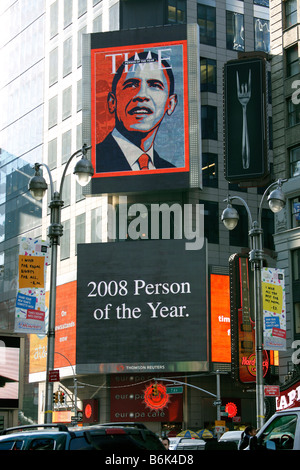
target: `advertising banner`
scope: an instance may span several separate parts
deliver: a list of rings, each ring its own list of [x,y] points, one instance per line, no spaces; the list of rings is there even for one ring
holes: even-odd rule
[[[255,338],[255,324],[253,316],[252,306],[250,291],[250,273],[248,256],[243,254],[235,254],[230,257],[229,263],[230,273],[230,287],[231,295],[230,299],[231,317],[231,353],[232,357],[231,368],[232,375],[235,380],[243,384],[250,384],[256,381],[256,361]],[[263,376],[267,378],[270,371],[270,367],[269,355],[265,349],[263,352]]]
[[[55,339],[55,350],[54,365],[55,369],[71,365],[75,365],[76,351],[76,300],[77,284],[75,280],[71,282],[57,286],[56,299]],[[32,380],[34,374],[38,374],[46,370],[47,345],[47,336],[40,334],[30,336],[30,353],[29,372]],[[46,291],[46,321],[48,316],[49,291]]]
[[[83,98],[90,99],[90,103],[84,103],[83,122],[83,139],[92,142],[91,161],[95,170],[95,174],[89,187],[84,193],[93,195],[109,193],[135,192],[139,191],[189,188],[191,183],[190,171],[193,171],[193,179],[199,187],[200,155],[199,126],[190,139],[192,126],[198,126],[200,113],[199,96],[195,100],[189,90],[189,84],[192,79],[195,92],[199,86],[198,64],[199,56],[196,52],[198,26],[194,25],[194,35],[188,34],[187,29],[192,30],[192,25],[176,26],[101,33],[86,35],[90,45],[90,63],[83,58],[83,82],[86,87],[90,76],[90,98],[83,92]],[[189,59],[195,61],[192,71],[189,68]],[[85,108],[90,109],[90,118],[86,115]]]
[[[224,95],[225,117],[224,124],[225,178],[230,182],[245,182],[250,184],[255,182],[259,184],[269,172],[268,151],[269,144],[268,135],[266,95],[266,65],[264,59],[256,57],[231,61],[224,65]]]
[[[183,394],[169,394],[165,406],[159,409],[153,409],[146,404],[145,397],[145,393],[150,384],[153,379],[153,374],[116,374],[111,377],[110,397],[111,409],[110,421],[115,422],[125,421],[144,422],[150,421],[155,422],[182,422],[183,418]]]
[[[76,352],[77,373],[153,372],[207,370],[208,364],[207,345],[206,248],[192,252],[185,249],[184,240],[162,240],[156,241],[147,240],[143,241],[78,245],[77,316]]]
[[[230,304],[230,280],[228,275],[212,274],[210,276],[210,300],[211,322],[211,358],[212,362],[218,362],[231,363],[231,337]]]
[[[262,268],[261,277],[262,275],[262,290],[263,304],[264,326],[264,349],[277,351],[282,350],[286,350],[286,318],[285,295],[285,287],[284,270],[275,268]]]
[[[15,314],[15,332],[31,334],[41,334],[45,333],[45,295],[46,273],[46,268],[49,263],[49,244],[45,241],[23,237],[20,242],[19,253],[18,287]]]

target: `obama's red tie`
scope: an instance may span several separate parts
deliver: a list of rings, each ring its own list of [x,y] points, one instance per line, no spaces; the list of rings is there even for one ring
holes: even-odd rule
[[[149,160],[149,156],[147,154],[143,154],[139,157],[138,161],[138,165],[139,163],[140,170],[146,170],[150,168],[148,168]]]

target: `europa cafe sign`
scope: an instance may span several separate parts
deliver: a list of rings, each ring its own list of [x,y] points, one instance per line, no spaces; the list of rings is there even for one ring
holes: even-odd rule
[[[290,387],[285,390],[282,390],[279,397],[276,397],[276,409],[277,411],[282,410],[284,410],[300,406],[300,382],[297,382],[297,383]]]

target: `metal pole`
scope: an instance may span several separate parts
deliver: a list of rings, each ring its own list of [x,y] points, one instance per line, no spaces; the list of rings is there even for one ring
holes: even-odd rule
[[[45,413],[44,420],[45,423],[52,423],[52,411],[53,389],[53,382],[49,382],[49,371],[54,369],[55,336],[55,324],[56,302],[57,265],[57,247],[59,243],[60,236],[62,235],[62,226],[60,222],[61,214],[61,208],[63,204],[58,193],[54,193],[53,198],[49,205],[51,213],[50,214],[51,223],[48,230],[48,235],[51,241],[51,268],[50,283],[49,304],[49,308],[47,354],[46,379]]]
[[[252,228],[250,231],[250,237],[252,237],[253,249],[250,253],[250,259],[254,273],[254,277],[253,281],[254,285],[254,301],[255,334],[256,356],[256,412],[257,428],[261,428],[264,423],[264,390],[263,367],[263,321],[262,298],[261,272],[263,261],[262,230],[255,221]]]

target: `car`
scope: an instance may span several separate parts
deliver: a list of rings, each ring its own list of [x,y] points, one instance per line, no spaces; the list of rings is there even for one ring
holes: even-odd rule
[[[253,449],[260,450],[300,450],[300,407],[294,407],[286,410],[278,411],[264,424],[258,432],[255,440],[250,439],[250,445],[245,450]]]
[[[243,431],[236,430],[234,431],[228,431],[223,434],[218,441],[219,443],[232,442],[236,443],[236,445],[237,449],[238,449],[241,438]]]
[[[207,442],[201,439],[191,438],[182,438],[182,439],[178,444],[176,448],[177,452],[179,450],[204,450]]]
[[[124,451],[153,450],[163,451],[165,449],[159,438],[153,432],[146,428],[119,424],[115,425],[112,424],[103,425],[95,425],[84,427],[69,428],[65,425],[46,424],[38,425],[40,424],[21,426],[7,429],[1,432],[0,439],[0,450],[95,450],[116,451],[120,452]]]
[[[171,437],[167,438],[169,439],[169,449],[172,450],[176,450],[179,443],[183,438],[181,437]]]

